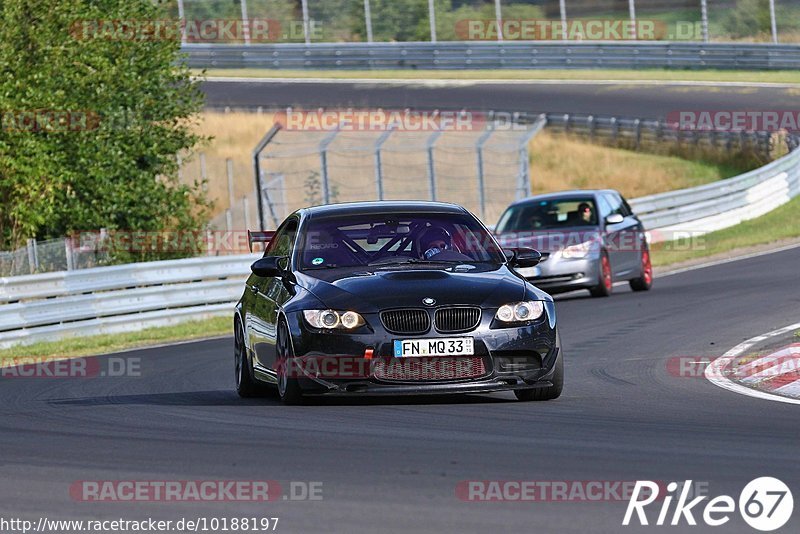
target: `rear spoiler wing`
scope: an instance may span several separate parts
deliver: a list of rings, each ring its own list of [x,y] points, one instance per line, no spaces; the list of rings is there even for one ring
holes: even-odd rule
[[[267,244],[271,241],[276,232],[272,231],[256,232],[248,230],[247,234],[249,247],[251,252],[253,252],[253,243],[263,243]]]

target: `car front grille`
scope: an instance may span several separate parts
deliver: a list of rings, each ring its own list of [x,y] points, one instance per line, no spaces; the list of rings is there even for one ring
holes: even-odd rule
[[[426,333],[430,328],[430,315],[426,310],[420,309],[404,309],[400,310],[395,310],[385,311],[380,314],[381,320],[384,326],[389,332],[397,334],[417,335]]]
[[[383,360],[376,362],[374,369],[374,378],[390,381],[443,381],[476,378],[486,375],[487,373],[483,358],[476,356],[472,357],[438,358],[394,358],[387,361]]]
[[[438,309],[435,314],[435,327],[438,332],[445,333],[449,333],[466,332],[475,329],[479,324],[481,317],[481,309],[476,307],[452,307]]]

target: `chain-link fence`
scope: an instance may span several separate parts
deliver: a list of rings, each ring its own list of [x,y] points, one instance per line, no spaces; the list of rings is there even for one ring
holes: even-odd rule
[[[294,130],[276,125],[254,151],[260,193],[260,211],[264,228],[274,228],[291,212],[301,207],[329,203],[374,200],[437,200],[461,204],[485,220],[495,220],[510,202],[530,194],[528,143],[545,124],[544,116],[528,124],[513,123],[493,117],[477,119],[472,115],[467,127],[448,130],[410,130],[391,124],[383,130],[354,130],[340,124],[330,130]]]
[[[89,268],[108,264],[108,252],[103,247],[93,246],[82,246],[79,239],[69,238],[61,238],[41,241],[34,239],[28,239],[25,247],[10,252],[0,252],[0,277],[16,276],[47,272],[64,271]]]
[[[206,42],[249,43],[382,42],[500,40],[603,40],[734,41],[800,43],[800,0],[179,0],[164,4],[165,15],[185,21],[184,40],[189,43]]]

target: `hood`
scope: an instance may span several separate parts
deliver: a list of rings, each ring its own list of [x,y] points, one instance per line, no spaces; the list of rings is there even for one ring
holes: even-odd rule
[[[381,310],[400,307],[423,307],[423,298],[434,298],[437,305],[475,305],[489,308],[525,298],[525,282],[510,272],[506,266],[502,265],[489,268],[478,268],[464,272],[418,268],[365,271],[322,270],[299,273],[297,277],[298,284],[308,290],[328,307],[340,310],[350,309],[362,313],[375,313]]]

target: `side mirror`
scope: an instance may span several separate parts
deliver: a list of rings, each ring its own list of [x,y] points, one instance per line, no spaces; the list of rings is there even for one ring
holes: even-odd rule
[[[505,253],[511,267],[519,268],[534,267],[540,263],[542,257],[539,251],[529,248],[520,247],[520,248],[504,250]],[[509,259],[509,254],[513,255]]]
[[[612,214],[608,216],[607,216],[605,220],[606,224],[612,225],[614,224],[618,224],[624,222],[624,217],[620,214]]]
[[[255,275],[263,278],[270,277],[282,276],[285,270],[285,263],[286,257],[278,256],[268,256],[258,260],[251,265],[251,270]]]

